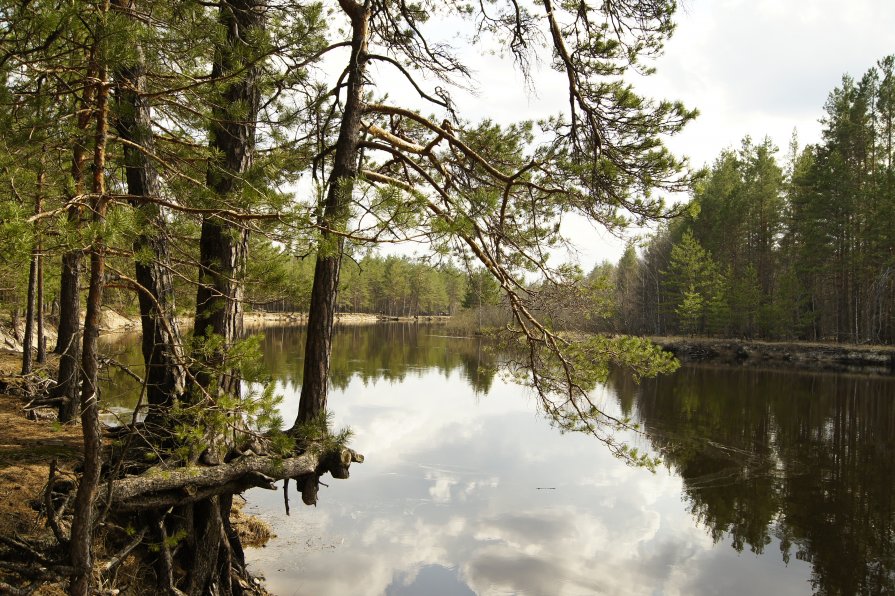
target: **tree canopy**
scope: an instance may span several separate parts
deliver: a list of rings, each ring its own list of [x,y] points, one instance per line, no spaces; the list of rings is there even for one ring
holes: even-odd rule
[[[621,330],[644,333],[699,333],[711,335],[891,343],[895,337],[895,260],[893,171],[892,156],[892,128],[893,56],[883,58],[859,80],[846,75],[829,96],[824,108],[822,139],[818,144],[799,147],[795,136],[784,161],[768,138],[758,143],[747,137],[738,150],[724,150],[694,188],[686,216],[662,228],[648,242],[642,257],[632,266],[630,258],[618,267],[636,278],[637,315],[626,314]]]
[[[614,362],[645,376],[673,368],[672,360],[646,341],[608,336],[583,339],[558,332],[544,305],[555,296],[574,297],[581,271],[551,263],[550,251],[566,242],[560,227],[567,214],[578,213],[614,230],[675,215],[657,193],[687,189],[691,180],[685,162],[664,148],[663,138],[680,130],[696,113],[677,102],[642,98],[624,76],[633,70],[646,74],[673,29],[673,1],[621,0],[604,3],[502,0],[483,3],[379,0],[297,3],[287,0],[225,0],[218,3],[145,0],[85,1],[61,5],[42,0],[0,3],[0,117],[9,132],[0,146],[0,233],[11,262],[30,262],[27,320],[41,320],[42,261],[57,262],[60,369],[51,400],[65,420],[80,416],[85,438],[85,459],[70,537],[73,595],[93,590],[92,537],[102,474],[123,474],[123,460],[107,466],[97,406],[98,336],[102,304],[123,292],[134,292],[141,319],[148,419],[136,431],[163,466],[222,466],[249,439],[261,438],[290,465],[247,468],[215,491],[178,503],[171,516],[161,513],[175,497],[154,493],[161,538],[185,530],[190,541],[176,556],[192,560],[188,579],[174,578],[170,551],[159,559],[160,589],[229,593],[245,577],[244,565],[226,519],[233,493],[283,470],[304,470],[306,499],[313,502],[318,474],[307,473],[306,451],[324,429],[334,315],[340,304],[376,305],[392,313],[451,311],[461,302],[506,304],[513,317],[506,329],[515,375],[539,395],[543,409],[566,428],[590,432],[631,462],[652,463],[617,442],[612,431],[630,424],[600,411],[589,392]],[[470,85],[470,69],[435,31],[448,22],[477,49],[504,51],[527,78],[536,62],[548,63],[566,78],[568,99],[534,122],[475,121],[456,107],[451,94]],[[243,396],[241,380],[258,377],[252,343],[242,341],[242,313],[248,301],[306,303],[309,313],[301,400],[294,425],[283,435],[271,410],[272,390]],[[422,268],[407,260],[364,257],[371,246],[408,241],[424,242],[438,268]],[[391,93],[385,68],[408,80],[418,97],[412,100]],[[354,456],[344,451],[326,466],[339,475]],[[295,295],[270,297],[271,275]],[[24,276],[18,271],[8,292],[16,304]],[[194,322],[189,336],[180,331],[178,310]]]

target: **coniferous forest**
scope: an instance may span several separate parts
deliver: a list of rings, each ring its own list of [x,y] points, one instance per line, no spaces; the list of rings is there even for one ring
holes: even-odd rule
[[[116,570],[132,551],[145,556],[149,592],[201,594],[259,593],[230,520],[234,494],[292,479],[306,504],[315,504],[321,474],[346,479],[349,465],[363,460],[328,423],[327,406],[335,314],[348,305],[399,314],[443,312],[500,301],[511,318],[505,329],[516,378],[536,394],[543,411],[564,428],[590,434],[627,462],[651,466],[655,460],[614,437],[631,424],[601,410],[589,391],[618,364],[640,376],[675,370],[675,360],[645,339],[609,336],[566,338],[539,313],[545,299],[578,286],[578,271],[550,261],[551,250],[565,244],[561,219],[572,212],[615,231],[675,214],[653,191],[684,192],[694,179],[685,161],[663,145],[697,114],[679,101],[641,97],[624,74],[648,74],[674,28],[675,3],[627,0],[596,6],[585,3],[456,2],[236,0],[206,1],[110,0],[0,2],[0,291],[14,328],[24,321],[21,373],[12,381],[33,408],[55,410],[60,425],[80,424],[80,464],[63,472],[50,465],[41,507],[49,533],[41,544],[0,540],[0,591],[31,594],[47,581],[63,581],[72,595],[116,589]],[[451,43],[459,36],[479,53],[499,53],[521,77],[519,93],[530,89],[535,66],[547,65],[561,75],[562,99],[531,120],[507,122],[469,116],[454,98],[472,88],[472,71]],[[305,307],[308,313],[299,406],[283,420],[272,379],[259,366],[259,339],[243,337],[245,309]],[[97,342],[109,307],[139,314],[142,358],[138,411],[115,431],[101,425],[101,368],[110,365]],[[379,245],[424,245],[435,269],[423,270],[402,259],[364,258]],[[367,267],[363,285],[350,263]]]
[[[696,181],[684,214],[664,225],[639,248],[630,245],[618,263],[598,266],[589,276],[612,285],[614,329],[655,335],[692,334],[722,337],[815,340],[863,343],[891,343],[895,337],[895,166],[893,162],[893,120],[895,116],[895,57],[887,56],[858,79],[845,75],[823,105],[821,142],[801,147],[794,132],[790,146],[781,152],[770,140],[743,139],[739,147],[724,150]]]
[[[4,352],[0,415],[45,413],[78,447],[41,470],[39,495],[28,504],[41,516],[28,535],[0,536],[0,593],[33,594],[50,583],[74,596],[111,593],[258,595],[267,593],[248,568],[240,536],[233,524],[234,497],[254,488],[282,488],[287,513],[289,486],[305,505],[316,505],[324,473],[343,481],[364,456],[349,446],[351,431],[334,429],[327,396],[358,368],[332,356],[336,313],[350,311],[401,317],[476,312],[477,328],[493,327],[503,378],[525,388],[538,413],[560,431],[581,433],[628,464],[655,470],[659,451],[638,451],[639,423],[604,400],[600,391],[620,369],[635,380],[676,371],[680,363],[644,336],[676,334],[890,343],[895,339],[895,57],[884,58],[859,80],[845,76],[824,105],[822,141],[781,152],[769,141],[746,139],[700,172],[664,144],[697,116],[696,106],[640,94],[632,79],[649,75],[675,29],[676,2],[665,0],[564,1],[244,0],[0,0],[0,310],[15,339]],[[303,312],[298,396],[286,412],[275,380],[263,365],[262,337],[244,333],[247,310]],[[524,98],[548,68],[560,91],[540,114],[517,119],[500,105],[476,105],[470,56],[500,56]],[[656,231],[640,246],[630,245],[618,265],[603,264],[589,274],[554,257],[573,243],[562,225],[573,216],[620,235],[634,227]],[[104,354],[99,336],[110,310],[139,320],[140,365],[131,367]],[[126,419],[110,427],[101,422],[103,374],[113,367],[139,385]],[[445,353],[469,370],[476,390],[486,392],[496,377],[475,343],[475,354]],[[32,442],[3,435],[21,457]],[[411,258],[381,248],[399,245],[425,257]],[[689,194],[690,201],[670,204],[663,197]]]

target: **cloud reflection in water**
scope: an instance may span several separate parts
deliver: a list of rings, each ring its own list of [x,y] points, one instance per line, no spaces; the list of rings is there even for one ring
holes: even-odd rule
[[[279,537],[264,549],[247,552],[253,568],[267,577],[269,589],[278,594],[338,595],[421,594],[713,594],[732,577],[747,577],[751,583],[738,586],[735,593],[773,593],[804,593],[810,567],[796,560],[785,570],[777,557],[739,557],[733,550],[714,543],[704,530],[696,527],[682,500],[680,480],[662,469],[655,474],[623,465],[592,438],[560,434],[535,414],[535,404],[515,387],[496,380],[487,396],[476,395],[459,372],[417,371],[396,381],[353,379],[330,397],[338,425],[348,424],[356,431],[352,445],[366,456],[366,463],[353,467],[350,481],[325,481],[317,508],[293,507],[289,519],[282,512],[282,493],[256,490],[249,494],[250,508],[270,521]],[[289,392],[283,409],[294,413],[299,395]]]

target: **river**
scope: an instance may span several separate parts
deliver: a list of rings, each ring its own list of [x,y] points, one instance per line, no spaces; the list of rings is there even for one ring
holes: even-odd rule
[[[355,431],[351,444],[367,461],[352,466],[350,480],[324,478],[316,508],[304,507],[293,489],[290,516],[285,515],[282,491],[251,490],[246,495],[248,511],[270,522],[277,536],[264,548],[246,550],[252,570],[266,577],[269,590],[281,595],[644,594],[874,594],[895,592],[895,378],[730,368],[685,367],[673,375],[636,384],[619,372],[593,394],[607,411],[629,415],[643,424],[645,434],[626,437],[633,445],[661,456],[664,463],[654,472],[625,465],[592,437],[561,432],[539,413],[535,397],[502,379],[494,356],[484,340],[448,337],[443,327],[386,324],[338,328],[334,343],[330,405],[337,426],[349,426]],[[301,380],[303,328],[265,329],[264,361],[276,384],[287,424],[295,417]],[[125,381],[115,375],[102,397],[107,404],[126,394]],[[125,351],[126,341],[106,349]]]

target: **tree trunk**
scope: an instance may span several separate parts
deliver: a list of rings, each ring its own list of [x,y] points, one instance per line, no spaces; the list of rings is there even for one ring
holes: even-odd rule
[[[33,363],[33,345],[35,313],[37,286],[37,266],[38,258],[36,245],[32,252],[31,261],[29,271],[29,279],[27,291],[25,321],[23,341],[23,353],[21,374],[26,375],[32,373]]]
[[[60,278],[59,319],[55,352],[61,355],[56,385],[53,390],[53,397],[62,398],[62,404],[59,409],[60,422],[67,422],[78,416],[79,406],[81,328],[80,323],[80,272],[83,256],[80,247],[74,247],[63,254]],[[77,119],[77,131],[73,146],[71,173],[74,194],[69,200],[78,199],[84,192],[84,172],[87,159],[87,133],[94,102],[95,85],[87,85],[80,103]],[[67,212],[68,224],[75,228],[80,227],[81,207],[77,205],[70,205]],[[88,59],[89,66],[85,76],[85,82],[95,78],[95,47],[92,47]]]
[[[252,48],[245,45],[253,38],[253,31],[264,27],[263,3],[259,0],[228,0],[220,4],[219,21],[226,31],[226,41],[217,48],[212,71],[212,79],[226,77],[237,71],[241,73],[225,86],[220,101],[215,103],[210,131],[210,145],[216,156],[208,161],[207,187],[223,202],[238,201],[243,187],[242,178],[252,165],[255,146],[256,121],[260,105],[259,68],[250,62]],[[212,399],[224,394],[237,397],[240,393],[240,377],[234,365],[226,361],[226,351],[242,333],[242,283],[248,248],[248,230],[214,215],[203,217],[200,240],[200,264],[194,333],[194,357],[197,364],[193,375],[201,393]],[[232,493],[207,498],[177,509],[183,527],[188,533],[188,544],[183,555],[190,568],[188,594],[241,594],[242,589],[237,581],[233,581],[233,571],[244,571],[244,560],[238,538],[228,523]],[[212,462],[222,457],[227,445],[219,430],[209,429],[214,435],[206,436]],[[218,342],[210,353],[202,348],[213,336]],[[212,386],[216,387],[216,393],[208,393]],[[200,395],[194,392],[193,399],[200,399]]]
[[[220,21],[227,31],[226,45],[218,48],[212,71],[212,78],[219,78],[241,69],[243,74],[226,87],[221,100],[214,109],[210,135],[212,148],[220,157],[208,161],[207,186],[222,200],[230,199],[242,190],[242,177],[252,164],[255,145],[255,129],[260,100],[258,81],[259,70],[256,66],[245,67],[244,44],[251,37],[250,30],[264,26],[261,4],[258,0],[233,0],[221,4]],[[203,218],[200,241],[200,266],[194,332],[195,354],[201,365],[195,372],[196,381],[204,390],[211,386],[213,376],[218,376],[218,391],[239,395],[239,377],[232,371],[226,371],[225,352],[242,331],[242,280],[248,248],[248,230],[213,215]],[[216,335],[223,342],[211,355],[202,353],[201,344]]]
[[[81,251],[76,249],[63,254],[60,289],[60,310],[57,343],[55,352],[61,355],[56,383],[51,396],[64,399],[59,411],[59,422],[68,422],[78,415],[78,394],[80,375],[79,363],[80,357],[80,272],[82,257]],[[71,212],[75,212],[74,218],[80,220],[80,210],[73,207],[69,213],[71,222]]]
[[[41,252],[42,248],[40,236],[40,223],[38,219],[34,224],[35,232],[35,237],[29,273],[25,329],[23,348],[23,354],[22,375],[30,374],[33,367],[33,342],[35,325],[37,329],[37,363],[44,363],[46,359],[45,348],[45,338],[43,326],[43,278]],[[40,215],[42,211],[42,198],[45,174],[42,162],[37,173],[37,183],[35,197],[35,215]]]
[[[350,0],[340,0],[341,7],[350,16],[352,28],[352,51],[350,57],[346,99],[321,221],[321,239],[316,261],[309,313],[302,388],[299,409],[293,431],[300,425],[318,419],[326,410],[332,336],[344,240],[329,230],[340,230],[347,222],[351,197],[358,166],[358,144],[363,106],[364,77],[368,60],[367,51],[369,32],[370,8]]]
[[[42,364],[46,363],[46,343],[45,320],[44,295],[44,281],[42,245],[42,240],[38,231],[36,248],[37,272],[37,303],[36,316],[37,338],[37,354],[36,359],[37,363]],[[42,187],[42,178],[43,173],[39,177],[39,187]],[[38,204],[37,209],[40,214],[42,205]]]
[[[81,596],[93,593],[93,556],[94,504],[99,484],[102,464],[102,431],[99,419],[99,396],[97,386],[98,360],[97,341],[99,330],[104,289],[106,247],[104,243],[103,229],[108,200],[105,189],[104,175],[108,124],[108,89],[106,82],[105,56],[101,55],[97,69],[96,96],[96,128],[93,167],[92,201],[93,221],[100,226],[91,249],[91,267],[85,320],[82,359],[83,382],[81,392],[81,419],[84,447],[84,461],[75,501],[75,512],[71,529],[71,559],[75,572],[69,588],[70,595]],[[107,0],[103,7],[96,39],[101,39],[109,6]]]
[[[121,69],[116,75],[117,94],[116,98],[117,116],[115,123],[119,136],[127,142],[123,148],[128,189],[131,204],[136,208],[141,232],[134,241],[133,250],[140,258],[135,259],[135,271],[142,329],[142,350],[145,366],[146,396],[151,415],[169,407],[174,398],[182,394],[186,382],[181,336],[176,318],[173,283],[171,277],[166,224],[161,208],[151,200],[161,195],[161,186],[157,171],[148,155],[153,153],[152,125],[150,105],[141,95],[145,92],[146,80],[142,48],[137,46],[138,63]],[[115,5],[130,15],[134,12],[135,0],[116,0]]]

